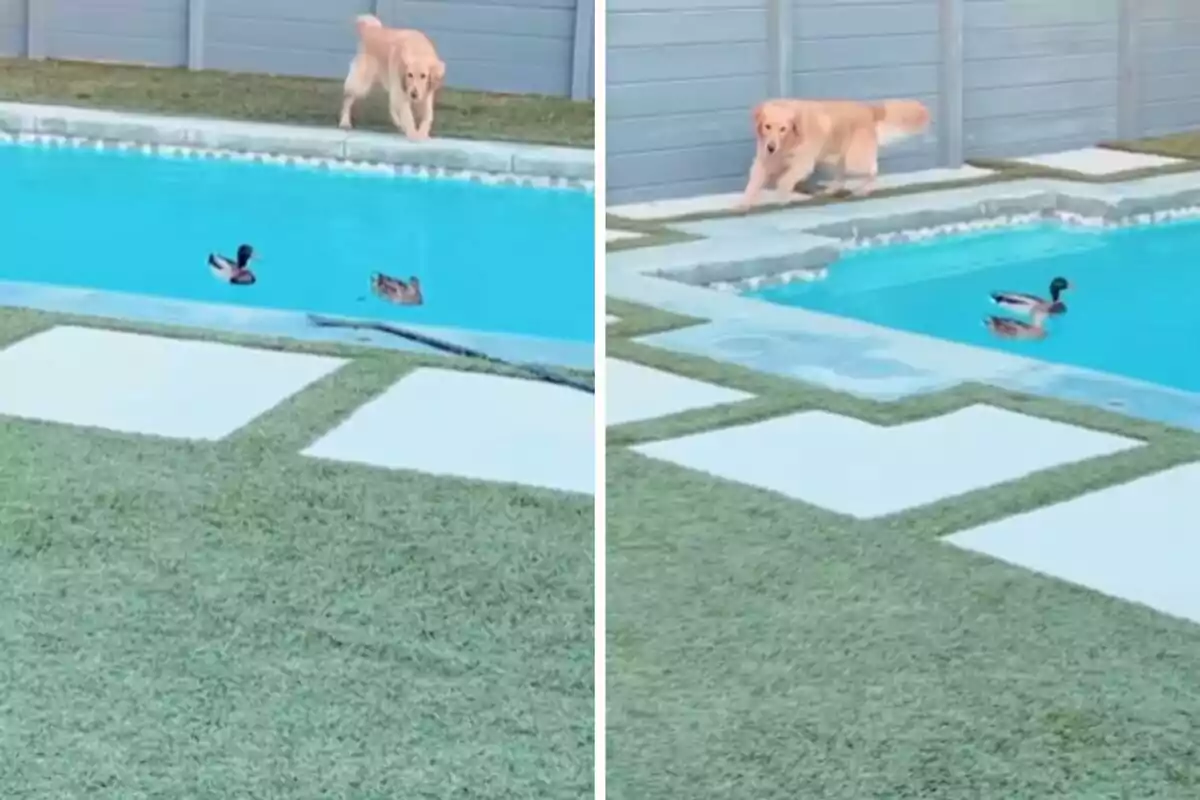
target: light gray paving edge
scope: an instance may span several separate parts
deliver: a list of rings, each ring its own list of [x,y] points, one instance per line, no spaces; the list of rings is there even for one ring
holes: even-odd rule
[[[748,277],[818,267],[835,261],[841,244],[889,234],[1028,214],[1073,215],[1111,224],[1152,215],[1172,209],[1200,206],[1200,174],[1179,173],[1111,184],[1089,184],[1049,179],[1033,179],[799,209],[788,209],[749,216],[676,224],[675,229],[707,238],[677,244],[637,248],[608,254],[608,270],[655,275],[694,285],[740,281]]]
[[[586,183],[593,181],[594,153],[587,149],[498,142],[435,138],[424,142],[412,142],[399,135],[307,127],[201,118],[165,116],[71,107],[0,102],[0,131],[12,134],[44,134],[155,145],[202,148],[358,161],[572,180]]]

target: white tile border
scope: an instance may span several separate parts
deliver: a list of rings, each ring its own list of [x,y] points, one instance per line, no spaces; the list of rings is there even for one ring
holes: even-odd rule
[[[345,159],[172,145],[161,145],[33,133],[8,134],[0,131],[0,146],[9,145],[37,146],[51,149],[64,148],[134,152],[153,157],[230,160],[394,177],[435,180],[459,180],[491,185],[517,185],[535,188],[593,191],[592,184],[573,183],[565,178],[510,173],[486,172],[409,164],[398,164],[349,160]]]
[[[422,142],[411,142],[399,135],[358,131],[212,119],[165,116],[72,107],[0,102],[0,130],[10,136],[36,134],[93,141],[128,142],[149,146],[168,146],[206,151],[226,151],[373,164],[408,166],[447,173],[489,173],[514,176],[517,180],[538,178],[547,179],[555,185],[592,189],[594,154],[588,149],[440,138]]]

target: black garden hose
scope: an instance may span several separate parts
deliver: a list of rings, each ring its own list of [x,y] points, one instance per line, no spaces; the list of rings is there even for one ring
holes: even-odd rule
[[[578,390],[595,395],[594,385],[579,379],[553,371],[539,365],[510,362],[490,356],[485,353],[427,336],[405,329],[383,323],[328,317],[309,313],[308,318],[314,326],[323,327],[375,330],[402,338],[448,354],[475,359],[506,367],[538,380]]]

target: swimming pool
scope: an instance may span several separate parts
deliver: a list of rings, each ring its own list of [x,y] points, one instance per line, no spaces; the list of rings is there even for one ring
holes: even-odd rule
[[[0,211],[7,236],[0,281],[86,289],[255,309],[273,309],[590,344],[594,334],[593,195],[580,189],[532,187],[218,158],[154,155],[139,149],[66,147],[0,142]],[[235,286],[214,280],[205,262],[210,251],[232,256],[241,242],[256,248],[256,286]],[[376,272],[421,279],[425,305],[407,308],[383,302],[370,292],[370,276]]]
[[[743,294],[775,303],[809,309],[948,340],[1127,377],[1190,392],[1200,391],[1200,361],[1186,354],[1200,337],[1200,317],[1196,304],[1200,294],[1200,275],[1195,254],[1200,252],[1200,221],[1183,221],[1116,228],[1080,228],[1048,223],[847,251],[830,267],[825,280],[769,285]],[[989,301],[991,291],[1015,291],[1047,296],[1049,284],[1055,276],[1064,276],[1075,285],[1064,297],[1069,312],[1048,322],[1049,335],[1043,341],[1011,341],[995,338],[981,323],[985,315],[1006,315]]]

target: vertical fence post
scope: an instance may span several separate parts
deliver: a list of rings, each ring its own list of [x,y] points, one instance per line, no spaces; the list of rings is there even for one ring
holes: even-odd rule
[[[28,59],[44,59],[47,54],[47,48],[45,35],[46,27],[47,10],[46,3],[50,0],[27,0],[26,7],[25,54]]]
[[[940,164],[947,167],[960,167],[964,160],[964,54],[963,39],[964,29],[963,0],[939,0],[939,28],[940,52],[939,75],[939,104],[937,126]]]
[[[571,69],[570,76],[570,99],[575,100],[586,100],[591,96],[593,87],[592,66],[594,55],[594,24],[595,4],[594,0],[576,0]]]
[[[187,66],[189,70],[200,70],[204,68],[206,0],[188,0],[187,11],[188,15],[187,30]]]
[[[1118,101],[1117,134],[1120,139],[1132,139],[1142,135],[1140,86],[1141,54],[1139,31],[1140,19],[1138,4],[1144,0],[1119,0],[1118,17]]]
[[[793,47],[794,37],[792,15],[792,0],[766,0],[767,8],[768,89],[768,96],[776,98],[792,96],[793,92]]]

